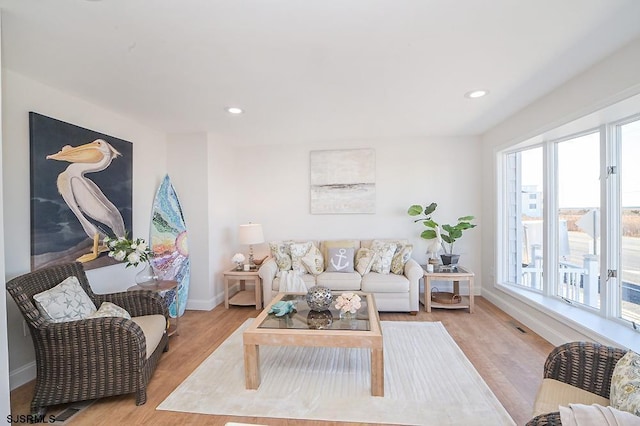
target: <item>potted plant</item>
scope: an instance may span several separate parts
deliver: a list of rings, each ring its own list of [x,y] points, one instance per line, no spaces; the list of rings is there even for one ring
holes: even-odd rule
[[[434,254],[442,247],[444,252],[441,256],[443,264],[457,264],[460,255],[454,254],[453,249],[455,241],[462,237],[463,231],[476,227],[472,222],[475,216],[465,216],[457,218],[457,224],[453,225],[447,224],[440,225],[432,219],[432,215],[435,211],[437,207],[437,203],[430,203],[425,207],[418,205],[412,205],[408,210],[409,216],[420,216],[413,222],[421,222],[428,228],[421,233],[420,237],[429,240],[434,240],[428,248],[428,252]]]

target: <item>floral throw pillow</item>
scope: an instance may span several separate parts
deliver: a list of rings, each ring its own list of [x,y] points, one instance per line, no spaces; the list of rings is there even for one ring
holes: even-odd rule
[[[354,247],[332,247],[328,249],[328,261],[327,272],[354,272]]]
[[[355,264],[355,268],[357,272],[364,276],[366,274],[370,272],[374,261],[380,256],[377,253],[368,248],[361,248],[356,252]]]
[[[392,273],[400,275],[404,273],[404,267],[407,262],[411,256],[413,246],[409,244],[405,245],[399,245],[392,259],[391,268]]]
[[[50,289],[33,296],[38,309],[47,321],[55,323],[74,321],[83,319],[96,312],[97,310],[93,302],[86,293],[75,276],[70,276],[61,283]]]
[[[631,413],[640,417],[640,355],[632,351],[628,351],[616,364],[613,371],[610,390],[610,403],[613,408]]]
[[[113,317],[122,317],[127,319],[131,319],[130,314],[123,308],[113,303],[109,302],[103,302],[98,310],[94,313],[88,316],[87,318]]]
[[[320,250],[313,244],[311,248],[306,255],[301,258],[301,261],[307,272],[314,275],[318,275],[324,271],[324,260]]]
[[[289,251],[291,259],[291,270],[298,272],[305,273],[307,272],[302,262],[302,258],[309,252],[312,246],[312,242],[306,242],[302,243],[291,243],[289,246]]]
[[[397,247],[397,243],[386,241],[374,240],[372,243],[370,248],[373,252],[378,254],[378,257],[373,262],[371,269],[371,271],[383,274],[389,274],[391,269],[391,263]]]
[[[278,241],[276,242],[270,242],[269,245],[272,255],[280,271],[286,271],[291,270],[292,266],[292,261],[290,256],[289,247],[289,242]]]

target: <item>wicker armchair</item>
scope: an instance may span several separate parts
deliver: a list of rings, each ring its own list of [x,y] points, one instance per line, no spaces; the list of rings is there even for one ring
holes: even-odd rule
[[[35,305],[33,296],[55,286],[70,276],[76,276],[86,293],[98,307],[107,300],[127,310],[132,317],[160,314],[168,317],[167,307],[160,296],[150,291],[125,292],[110,294],[93,294],[81,263],[68,263],[40,269],[12,279],[7,284],[7,290],[15,301],[29,327],[36,353],[37,375],[34,395],[31,405],[32,413],[45,414],[46,406],[136,392],[136,405],[143,405],[146,401],[146,387],[163,351],[168,350],[168,337],[165,331],[154,351],[147,357],[146,339],[141,327],[132,320],[119,317],[106,317],[59,323],[47,322]]]
[[[605,346],[597,343],[587,342],[571,342],[554,348],[548,356],[544,366],[544,378],[554,379],[571,385],[608,399],[610,391],[611,379],[615,365],[625,354],[626,350]],[[561,424],[559,411],[536,416],[528,422],[526,426],[556,426]]]

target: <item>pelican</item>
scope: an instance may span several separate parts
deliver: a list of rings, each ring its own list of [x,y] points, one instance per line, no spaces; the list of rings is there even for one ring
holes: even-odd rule
[[[57,182],[58,190],[68,206],[78,219],[88,237],[95,241],[97,235],[102,238],[107,235],[91,222],[88,218],[108,226],[116,236],[125,236],[125,228],[122,216],[116,207],[107,198],[93,181],[85,177],[85,174],[102,171],[110,165],[112,160],[122,155],[108,143],[101,139],[97,139],[92,142],[75,147],[67,145],[55,154],[47,155],[46,159],[65,161],[72,163],[63,172],[58,175]]]

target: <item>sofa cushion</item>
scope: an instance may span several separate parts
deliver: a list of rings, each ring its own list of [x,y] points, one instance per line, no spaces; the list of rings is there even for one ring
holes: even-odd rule
[[[316,283],[316,277],[315,275],[307,274],[301,274],[300,276],[304,282],[307,288],[313,287]],[[272,290],[277,292],[278,290],[279,292],[280,284],[280,276],[279,274],[273,279],[272,284]]]
[[[314,244],[309,251],[301,260],[303,265],[308,273],[315,275],[321,274],[324,270],[324,262],[322,254],[318,248]]]
[[[150,315],[135,317],[131,318],[142,330],[144,334],[146,342],[146,359],[154,352],[162,337],[167,327],[167,322],[164,316],[156,314],[157,315]]]
[[[346,248],[353,247],[356,252],[358,248],[360,248],[360,240],[328,240],[320,242],[320,249],[325,262],[325,271],[328,267],[328,249],[332,247],[342,248]]]
[[[640,355],[632,351],[628,351],[616,364],[613,371],[610,390],[610,399],[612,407],[640,416]]]
[[[413,247],[410,243],[405,245],[398,245],[397,249],[392,259],[391,266],[391,273],[396,274],[404,274],[404,266],[411,256]]]
[[[362,277],[356,272],[345,273],[335,272],[326,272],[326,271],[316,277],[316,284],[322,286],[327,287],[332,290],[360,290]]]
[[[278,266],[278,270],[284,271],[291,270],[292,266],[292,261],[290,255],[289,249],[290,241],[285,242],[283,241],[275,241],[269,243],[270,250],[273,258]]]
[[[332,247],[328,249],[328,261],[327,272],[338,272],[343,273],[354,272],[354,248],[350,247]]]
[[[594,404],[599,404],[605,406],[609,406],[609,400],[598,395],[554,379],[545,378],[542,383],[539,389],[534,403],[533,412],[533,417],[543,414],[559,411],[559,405],[566,406],[571,403],[577,403],[589,405]]]
[[[291,259],[291,269],[297,272],[306,273],[307,271],[302,262],[302,258],[309,252],[312,246],[312,242],[304,242],[300,243],[293,243],[289,244],[289,252]]]
[[[375,259],[372,265],[371,271],[380,273],[385,274],[389,274],[391,269],[391,263],[397,247],[397,243],[393,242],[378,240],[374,240],[371,246],[371,250],[379,255],[379,257]]]
[[[357,272],[364,276],[365,274],[369,273],[374,262],[378,254],[372,251],[368,248],[362,248],[358,249],[355,259],[355,268]]]
[[[96,312],[97,310],[95,305],[84,290],[75,276],[70,276],[54,287],[33,296],[37,308],[47,321],[55,323],[74,321],[83,319]]]
[[[372,293],[392,293],[409,292],[409,281],[404,275],[388,274],[383,274],[372,272],[362,276],[362,291]]]

